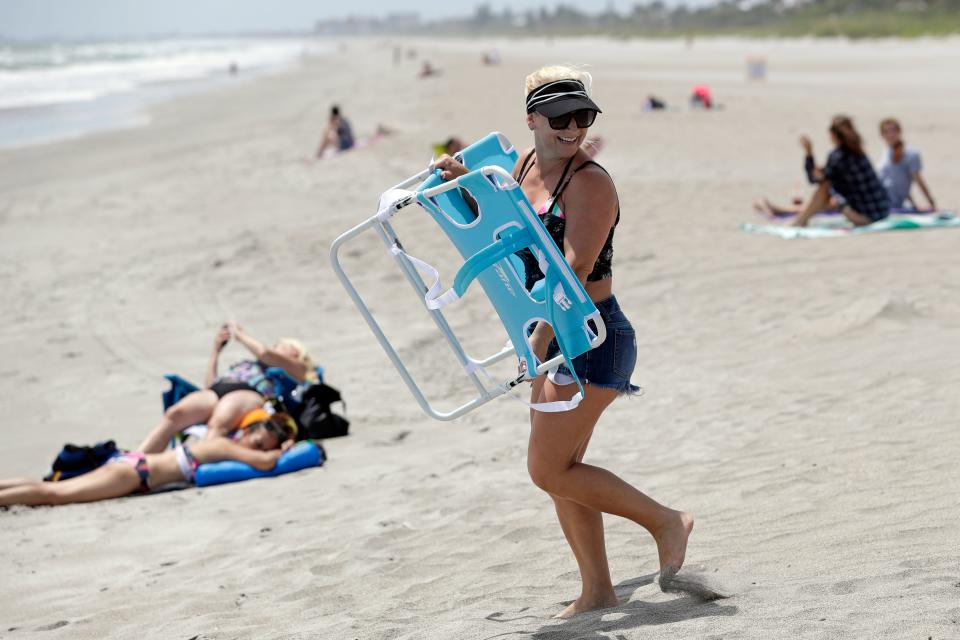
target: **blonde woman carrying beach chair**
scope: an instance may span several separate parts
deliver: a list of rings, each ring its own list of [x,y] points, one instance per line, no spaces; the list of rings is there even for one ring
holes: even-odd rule
[[[610,176],[581,147],[600,109],[589,96],[590,75],[565,67],[547,67],[529,75],[526,82],[526,122],[534,137],[534,146],[519,158],[504,137],[494,133],[454,156],[442,155],[429,168],[383,194],[379,212],[337,238],[330,251],[334,270],[421,407],[432,417],[443,420],[455,418],[532,379],[528,468],[532,481],[552,497],[560,524],[580,568],[582,593],[558,618],[618,604],[606,558],[602,512],[626,517],[649,530],[657,543],[662,587],[681,568],[694,519],[689,514],[663,506],[607,470],[582,462],[592,434],[601,414],[617,398],[640,390],[629,382],[636,360],[635,333],[612,291],[613,232],[620,216],[617,192]],[[438,411],[430,404],[344,271],[338,255],[345,242],[370,229],[376,230],[419,295],[480,395],[451,412]],[[479,280],[510,336],[511,347],[487,359],[468,357],[440,310],[458,300],[474,279]],[[442,293],[437,270],[405,252],[390,224],[391,218],[415,204],[428,211],[467,260],[458,272],[452,288]],[[521,376],[491,389],[485,384],[484,367],[514,354],[521,360]],[[418,277],[420,272],[431,272],[435,281],[430,286]]]

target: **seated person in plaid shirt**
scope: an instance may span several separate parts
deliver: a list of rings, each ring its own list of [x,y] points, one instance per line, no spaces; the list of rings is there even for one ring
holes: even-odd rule
[[[829,131],[835,147],[828,157],[826,165],[821,168],[814,165],[812,145],[808,137],[803,136],[800,141],[806,152],[805,168],[810,182],[818,185],[814,193],[797,215],[792,224],[803,227],[816,212],[826,207],[831,197],[831,190],[844,216],[857,226],[867,225],[889,216],[890,204],[888,195],[869,160],[864,154],[861,139],[849,117],[840,115],[833,118]]]

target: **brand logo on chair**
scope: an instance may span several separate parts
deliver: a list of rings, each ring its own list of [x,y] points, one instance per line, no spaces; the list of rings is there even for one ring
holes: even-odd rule
[[[507,289],[513,297],[517,297],[517,295],[510,283],[509,278],[501,264],[497,264],[494,268],[499,277]]]

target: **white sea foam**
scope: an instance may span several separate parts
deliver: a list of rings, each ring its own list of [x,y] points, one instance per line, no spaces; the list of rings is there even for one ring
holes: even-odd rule
[[[325,47],[317,41],[286,39],[178,39],[87,44],[0,45],[0,109],[22,108],[89,101],[112,94],[133,91],[142,86],[155,83],[194,80],[225,73],[234,64],[242,73],[280,68],[293,63],[302,57],[320,52]]]

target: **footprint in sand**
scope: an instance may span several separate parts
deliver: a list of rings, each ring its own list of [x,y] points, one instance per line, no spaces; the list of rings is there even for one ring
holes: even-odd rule
[[[668,593],[681,593],[693,596],[705,601],[710,601],[732,597],[733,592],[719,583],[713,575],[699,571],[663,572],[658,578],[658,583],[662,591]]]
[[[61,620],[56,622],[45,625],[40,626],[35,628],[35,631],[45,631],[54,630],[68,625],[69,621]]]

